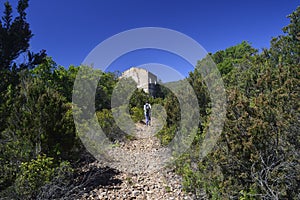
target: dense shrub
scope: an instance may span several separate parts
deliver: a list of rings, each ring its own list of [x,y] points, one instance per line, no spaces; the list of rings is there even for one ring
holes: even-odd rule
[[[134,122],[139,122],[143,120],[144,120],[144,112],[143,108],[136,107],[132,107],[134,108],[131,108],[131,117]]]
[[[271,48],[259,54],[251,54],[247,53],[250,48],[243,44],[236,47],[227,49],[212,56],[217,62],[223,73],[228,101],[226,120],[223,131],[214,149],[204,158],[199,159],[200,152],[198,147],[202,145],[201,140],[206,134],[210,118],[204,116],[200,134],[187,154],[177,161],[177,170],[183,177],[185,189],[196,193],[199,198],[204,196],[209,199],[298,199],[300,191],[300,171],[300,155],[299,120],[300,62],[299,54],[300,42],[295,35],[300,32],[299,27],[300,7],[290,15],[291,24],[284,28],[286,34],[272,40]],[[196,73],[191,73],[191,83],[198,88],[202,78]],[[200,101],[205,102],[207,94],[201,88],[195,90]],[[238,59],[230,59],[236,57],[233,53],[238,53]],[[248,48],[245,50],[240,50],[243,46]],[[230,51],[238,48],[240,51]],[[206,114],[202,111],[201,116]]]
[[[47,157],[44,155],[40,155],[35,159],[33,159],[28,162],[25,162],[21,163],[20,171],[19,172],[16,178],[15,187],[16,185],[16,191],[18,195],[23,197],[25,199],[29,199],[33,197],[37,192],[39,188],[50,181],[53,177],[55,167],[54,166],[53,162],[53,158],[49,157]]]

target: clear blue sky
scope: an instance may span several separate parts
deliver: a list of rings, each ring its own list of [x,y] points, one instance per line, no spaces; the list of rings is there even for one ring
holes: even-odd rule
[[[282,33],[281,28],[287,25],[289,21],[286,16],[296,9],[299,4],[298,0],[254,0],[250,1],[234,0],[195,0],[191,1],[175,0],[60,0],[30,0],[30,5],[27,11],[28,15],[28,20],[34,35],[31,41],[31,50],[36,52],[42,49],[46,49],[49,56],[51,56],[57,64],[67,67],[72,64],[77,66],[81,64],[89,52],[97,45],[104,40],[118,33],[129,29],[141,27],[162,27],[172,29],[183,33],[194,39],[199,43],[209,52],[215,52],[237,44],[244,40],[248,41],[256,48],[260,49],[264,47],[269,47],[269,42],[272,36],[276,36]],[[143,61],[133,61],[133,57],[117,64],[122,65],[138,65],[143,64]],[[160,62],[160,60],[151,60],[151,55],[146,62]],[[11,0],[11,2],[14,6],[18,0]],[[0,9],[3,13],[3,5]]]

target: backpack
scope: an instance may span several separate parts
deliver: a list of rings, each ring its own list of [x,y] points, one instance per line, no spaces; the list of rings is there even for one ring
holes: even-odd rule
[[[146,113],[148,116],[150,112],[150,108],[149,104],[146,104]]]

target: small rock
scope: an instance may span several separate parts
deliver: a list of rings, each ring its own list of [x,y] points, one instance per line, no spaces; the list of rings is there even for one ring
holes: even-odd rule
[[[132,192],[132,196],[137,197],[140,193],[140,191],[136,191],[136,190]]]

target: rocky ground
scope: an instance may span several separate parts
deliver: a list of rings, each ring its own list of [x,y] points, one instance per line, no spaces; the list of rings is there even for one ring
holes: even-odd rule
[[[166,167],[162,160],[167,150],[161,147],[159,140],[153,135],[162,125],[160,124],[154,119],[153,123],[150,127],[143,124],[137,124],[135,133],[133,139],[123,143],[118,144],[108,153],[114,158],[114,162],[107,163],[104,161],[98,160],[91,163],[83,169],[87,172],[91,169],[105,169],[106,165],[113,171],[107,172],[107,176],[101,177],[103,179],[109,179],[93,188],[95,189],[88,192],[84,192],[79,199],[108,199],[120,199],[124,200],[128,199],[164,199],[169,200],[174,199],[195,199],[193,195],[184,192],[181,183],[181,177],[175,174],[173,169],[169,167]]]

